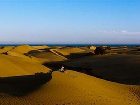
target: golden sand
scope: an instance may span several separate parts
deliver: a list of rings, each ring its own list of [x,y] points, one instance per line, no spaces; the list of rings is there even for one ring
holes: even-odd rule
[[[9,51],[15,47],[13,46],[7,46],[0,48],[0,53],[5,53],[5,52]]]
[[[67,48],[57,49],[56,51],[60,53],[65,56],[69,55],[73,53],[81,53],[85,51],[85,50],[78,48],[74,47],[76,48],[72,47],[74,48]]]
[[[81,73],[69,70],[67,70],[63,73],[62,73],[58,71],[53,72],[52,78],[53,79],[37,90],[25,96],[19,97],[9,95],[4,93],[0,93],[0,104],[3,105],[140,105],[140,86],[132,85],[127,85],[111,82],[97,78]],[[8,47],[6,51],[8,51],[7,55],[1,54],[0,55],[0,76],[3,77],[21,75],[26,75],[33,74],[37,72],[48,72],[51,70],[46,67],[40,64],[39,58],[29,57],[23,54],[26,53],[37,48],[26,45],[22,45],[24,46],[20,46],[9,48]],[[59,49],[57,50],[58,52],[63,54],[64,55],[68,55],[72,53],[77,53],[85,51],[79,48],[66,48],[64,49]],[[61,59],[52,54],[56,54],[51,52],[44,55],[38,55],[40,58],[43,57],[42,59],[47,58],[45,59],[52,60],[57,60]]]
[[[47,84],[38,90],[32,93],[27,96],[21,97],[15,97],[4,95],[6,96],[0,97],[0,103],[3,103],[3,105],[7,104],[14,105],[14,104],[21,105],[68,105],[140,105],[140,86],[121,85],[121,84],[110,82],[103,80],[84,74],[68,70],[64,73],[61,73],[57,71],[53,73],[53,79]]]
[[[43,61],[43,58],[45,63],[45,61],[48,62],[57,61],[61,61],[66,60],[66,58],[62,56],[59,56],[51,52],[44,52],[39,54],[38,54],[34,57],[39,58],[41,58]]]
[[[21,46],[17,46],[10,50],[10,51],[19,53],[23,54],[28,52],[32,50],[34,50],[36,49],[31,46],[27,45],[19,45]]]
[[[38,50],[44,49],[48,49],[49,47],[45,45],[41,45],[43,46],[31,46],[34,48]]]
[[[40,72],[47,72],[50,70],[46,67],[45,67],[42,65],[36,62],[36,60],[28,59],[17,57],[10,56],[6,55],[0,55],[0,76],[4,77],[11,76],[26,75],[35,74],[33,73]]]

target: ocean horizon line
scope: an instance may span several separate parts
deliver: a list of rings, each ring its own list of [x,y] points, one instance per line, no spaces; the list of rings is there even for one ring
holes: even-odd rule
[[[94,44],[96,43],[90,44],[83,44],[85,43],[77,44],[69,44],[71,43],[65,44],[63,44],[59,43],[61,44],[56,43],[58,44],[52,43],[45,43],[47,44],[43,43],[42,44],[36,43],[37,44],[26,43],[20,43],[22,44],[18,43],[16,44],[0,44],[0,46],[15,46],[24,45],[37,46],[41,46],[45,45],[50,46],[140,46],[140,44]]]

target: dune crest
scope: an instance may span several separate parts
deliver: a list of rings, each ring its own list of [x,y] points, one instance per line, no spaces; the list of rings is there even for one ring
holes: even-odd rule
[[[31,46],[27,45],[19,45],[21,46],[17,46],[10,50],[10,51],[19,53],[23,54],[28,52],[32,50],[34,50],[36,49]]]
[[[35,74],[33,73],[40,72],[46,72],[51,71],[46,67],[45,67],[42,65],[33,61],[28,60],[30,59],[27,60],[24,58],[15,57],[11,56],[4,55],[0,55],[0,70],[1,68],[0,72],[0,76],[6,77],[9,76],[24,75]]]
[[[100,79],[81,73],[80,73],[73,71],[68,70],[64,72],[66,73],[61,73],[57,71],[53,73],[53,77],[51,81],[40,89],[32,93],[27,96],[23,97],[18,97],[4,96],[0,101],[4,101],[3,102],[4,105],[7,101],[10,104],[14,104],[16,101],[16,104],[25,105],[25,104],[36,105],[40,104],[43,105],[43,104],[46,105],[139,105],[140,103],[139,96],[140,90],[140,86],[123,85],[116,83],[111,82]]]

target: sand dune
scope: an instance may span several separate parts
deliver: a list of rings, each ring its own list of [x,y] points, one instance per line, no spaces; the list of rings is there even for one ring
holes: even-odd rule
[[[85,74],[71,70],[67,70],[63,73],[58,71],[54,71],[52,75],[52,79],[46,84],[37,90],[27,95],[21,97],[9,95],[3,92],[0,92],[0,104],[5,105],[43,105],[140,105],[140,85],[128,85],[111,82]],[[139,68],[138,63],[139,65],[139,56],[123,56],[123,57],[119,55],[114,58],[110,55],[100,56],[94,56],[82,57],[78,59],[74,59],[69,61],[64,57],[72,54],[81,53],[85,52],[85,50],[81,48],[71,48],[67,47],[61,48],[57,48],[50,50],[46,50],[46,45],[43,51],[41,47],[34,47],[26,45],[21,45],[23,46],[19,46],[8,48],[4,48],[5,50],[0,49],[0,52],[6,51],[6,54],[0,54],[0,76],[3,77],[12,76],[31,75],[38,72],[49,73],[50,69],[42,65],[41,66],[41,62],[51,62],[60,61],[68,65],[76,66],[80,66],[84,68],[91,68],[93,71],[99,68],[98,74],[109,77],[113,75],[113,69],[117,75],[115,75],[122,79],[122,75],[120,76],[118,75],[125,73],[121,71],[117,72],[117,68],[121,67],[126,71],[124,72],[131,74],[136,73],[136,77],[140,75],[135,71],[134,67],[131,71],[127,72],[128,69],[126,65],[122,67],[122,64],[131,64],[131,63],[135,66]],[[33,52],[30,55],[29,52]],[[52,65],[55,67],[58,65]],[[121,64],[119,63],[121,59]],[[110,70],[107,68],[109,66]],[[116,64],[117,61],[117,66]],[[133,75],[128,75],[131,76]]]
[[[10,50],[10,51],[19,53],[23,54],[28,52],[32,50],[37,50],[31,46],[27,45],[19,45],[21,46],[17,46]]]
[[[47,72],[50,70],[46,67],[45,67],[33,60],[22,58],[16,57],[5,55],[0,55],[0,76],[6,77],[7,76],[11,76],[22,75],[26,75],[33,74],[37,72]]]
[[[44,49],[48,49],[49,47],[50,46],[42,45],[40,46],[31,46],[34,48],[38,50]]]
[[[64,56],[57,54],[56,50],[55,52],[56,49],[54,49],[48,48],[50,49],[46,48],[46,45],[45,47],[44,45],[45,48],[43,49],[39,49],[42,47],[40,46],[32,46],[37,49],[39,50],[31,50],[28,52],[24,54],[25,55],[28,57],[32,57],[37,58],[40,62],[45,63],[43,62],[47,62],[62,61],[67,60]],[[22,55],[23,57],[23,53]]]
[[[0,103],[4,104],[3,105],[7,104],[14,105],[14,104],[21,105],[68,105],[140,105],[140,86],[123,85],[116,83],[110,82],[103,80],[84,74],[72,71],[66,71],[65,73],[61,73],[56,71],[56,72],[53,73],[53,77],[51,81],[40,89],[32,93],[27,96],[21,97],[14,97],[6,95],[4,95],[1,97],[0,98]]]
[[[6,55],[11,56],[18,58],[22,58],[27,61],[28,60],[33,62],[37,62],[41,64],[45,62],[60,61],[66,60],[66,58],[62,56],[59,56],[48,50],[46,50],[50,47],[46,46],[33,46],[25,45],[21,45],[19,46],[7,47],[3,47],[3,49],[0,49],[0,51],[1,53]],[[36,52],[40,52],[41,53],[36,53]]]
[[[85,50],[78,48],[74,47],[70,48],[68,47],[64,47],[66,48],[57,49],[55,50],[65,56],[67,56],[71,54],[72,53],[80,53],[85,52]]]
[[[7,46],[2,49],[0,49],[0,51],[3,55],[4,54],[8,56],[12,56],[17,58],[21,58],[27,61],[28,61],[28,60],[33,62],[37,62],[41,64],[41,63],[46,61],[47,60],[37,58],[32,56],[26,56],[26,52],[27,53],[31,51],[38,51],[38,49],[36,48],[31,47],[33,46],[25,45],[22,45],[18,46],[14,46],[10,47],[12,46],[8,47]]]
[[[91,75],[96,76],[100,78],[106,79],[112,81],[120,82],[121,83],[136,84],[140,84],[140,56],[138,55],[103,55],[101,56],[90,56],[82,58],[72,60],[68,61],[64,61],[61,65],[63,64],[67,66],[68,66],[69,69],[75,68],[76,71],[86,72]],[[82,71],[83,70],[85,71]]]
[[[48,62],[55,61],[61,61],[65,60],[65,57],[62,57],[58,56],[55,54],[51,52],[43,52],[41,53],[36,55],[35,57],[39,58],[43,58],[48,60]]]
[[[5,46],[0,48],[0,53],[4,53],[8,51],[9,51],[15,47],[13,46]]]

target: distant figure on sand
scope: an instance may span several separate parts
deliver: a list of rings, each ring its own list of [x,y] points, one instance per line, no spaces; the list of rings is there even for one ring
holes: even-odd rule
[[[65,70],[64,71],[64,66],[62,66],[60,70],[60,72],[64,72]]]

